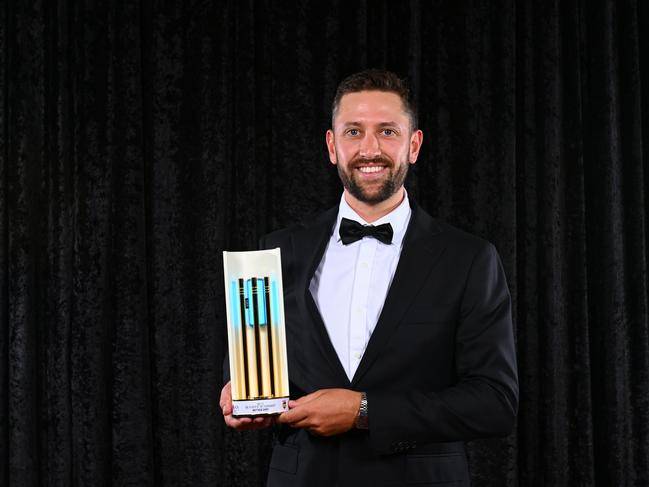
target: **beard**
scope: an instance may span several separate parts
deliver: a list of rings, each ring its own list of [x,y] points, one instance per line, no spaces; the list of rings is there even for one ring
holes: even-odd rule
[[[355,198],[360,201],[369,204],[378,204],[388,199],[398,191],[403,186],[408,172],[409,166],[408,161],[403,161],[396,165],[392,160],[385,156],[381,156],[373,159],[356,158],[351,160],[345,169],[341,164],[337,164],[337,171],[344,188]],[[371,162],[385,165],[387,174],[381,181],[364,182],[355,176],[357,167]]]

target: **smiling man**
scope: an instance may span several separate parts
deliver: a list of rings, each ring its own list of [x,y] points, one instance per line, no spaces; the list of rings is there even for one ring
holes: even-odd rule
[[[403,185],[410,165],[416,163],[423,139],[408,88],[394,73],[371,69],[349,76],[339,84],[332,106],[332,127],[325,135],[330,161],[336,166],[344,189],[339,205],[307,223],[275,232],[262,239],[261,248],[281,247],[282,257],[291,395],[290,410],[277,418],[277,437],[268,474],[268,486],[330,486],[470,485],[464,440],[509,434],[514,425],[519,399],[509,291],[497,252],[491,244],[432,218],[409,199]],[[269,418],[233,418],[229,382],[222,390],[220,402],[226,424],[239,430],[269,427]]]
[[[422,131],[414,129],[414,117],[405,111],[400,97],[397,93],[374,91],[362,91],[349,93],[337,100],[333,112],[332,129],[327,131],[326,140],[331,162],[336,165],[348,199],[353,206],[366,207],[370,212],[386,213],[395,207],[403,200],[404,192],[403,188],[409,165],[415,163],[423,137]]]

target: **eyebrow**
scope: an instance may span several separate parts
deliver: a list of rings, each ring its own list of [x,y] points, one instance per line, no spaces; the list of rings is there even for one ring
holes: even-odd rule
[[[377,125],[380,127],[385,127],[387,126],[392,127],[396,127],[400,125],[396,122],[391,121],[387,122],[382,122]],[[342,125],[344,127],[355,126],[359,126],[364,125],[360,122],[356,121],[351,121],[353,122],[347,122]]]

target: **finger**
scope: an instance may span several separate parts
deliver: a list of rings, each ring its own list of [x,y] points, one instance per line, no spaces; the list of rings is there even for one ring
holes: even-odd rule
[[[284,424],[288,424],[292,421],[293,416],[290,411],[283,413],[279,415],[276,421],[279,423]]]
[[[312,431],[315,425],[311,418],[308,417],[298,421],[290,424],[289,426],[293,428],[298,428],[307,429],[311,431]]]
[[[266,428],[271,424],[272,420],[268,417],[254,417],[256,418],[246,417],[236,418],[230,415],[225,417],[225,421],[228,426],[239,431],[243,431],[256,430]]]
[[[257,417],[253,418],[253,423],[257,425],[270,426],[271,422],[271,418],[267,416],[259,416],[261,417]]]
[[[292,403],[294,407],[295,406],[300,405],[309,402],[318,398],[325,393],[326,390],[319,390],[309,394],[308,394],[297,399],[298,400],[293,400],[289,401],[289,406],[290,408]]]
[[[227,425],[235,429],[238,429],[251,423],[253,419],[246,417],[236,418],[231,415],[225,415],[224,418],[226,425]]]
[[[308,412],[303,408],[299,408],[297,409],[293,409],[283,413],[277,418],[277,422],[285,424],[291,424],[302,420],[308,416]]]

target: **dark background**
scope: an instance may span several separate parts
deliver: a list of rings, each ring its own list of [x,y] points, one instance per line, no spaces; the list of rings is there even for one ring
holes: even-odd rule
[[[5,1],[1,3],[0,44],[0,268],[0,485],[13,487],[135,485],[178,486],[258,486],[264,481],[271,435],[226,431],[218,405],[225,341],[221,250],[253,249],[260,235],[337,203],[341,189],[323,145],[333,91],[341,78],[364,67],[386,67],[409,78],[420,103],[424,148],[409,182],[410,195],[432,214],[494,242],[501,254],[513,297],[520,369],[521,399],[517,431],[508,438],[471,442],[470,460],[475,486],[649,486],[649,348],[647,264],[649,117],[649,4],[644,1],[291,1]]]

